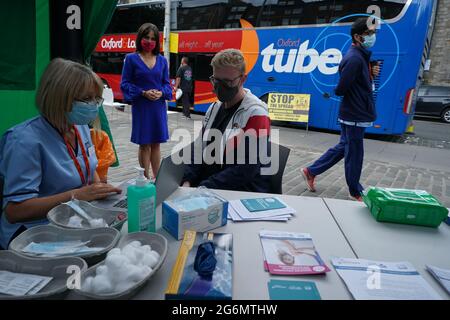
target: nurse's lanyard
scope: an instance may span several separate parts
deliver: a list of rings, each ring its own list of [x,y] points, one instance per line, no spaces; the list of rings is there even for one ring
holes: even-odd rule
[[[83,185],[88,185],[91,179],[90,165],[88,157],[80,136],[79,132],[75,126],[73,126],[74,131],[77,139],[77,143],[81,148],[82,153],[85,164],[87,171],[87,181],[80,164],[75,154],[73,149],[70,145],[64,134],[63,138],[70,156],[72,159],[80,176]]]

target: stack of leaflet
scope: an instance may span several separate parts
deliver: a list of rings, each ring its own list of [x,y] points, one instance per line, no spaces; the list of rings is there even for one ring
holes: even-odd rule
[[[361,259],[355,259],[337,258],[332,260],[332,263],[339,275],[343,280],[354,298],[358,300],[440,300],[442,299],[417,271],[411,263],[407,262],[390,262],[372,261]]]
[[[427,269],[431,274],[447,292],[449,295],[450,293],[450,270],[444,269],[429,265],[426,266]]]
[[[264,267],[270,274],[279,275],[313,275],[322,274],[331,271],[321,258],[315,247],[310,234],[280,231],[261,230],[259,233],[264,255]]]
[[[247,199],[235,200],[229,201],[228,212],[228,218],[234,221],[287,221],[296,213],[294,209],[290,207],[277,197],[264,197],[266,198]]]

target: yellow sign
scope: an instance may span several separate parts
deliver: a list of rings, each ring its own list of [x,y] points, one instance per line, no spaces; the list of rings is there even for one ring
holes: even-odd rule
[[[295,122],[308,123],[309,119],[310,101],[310,94],[294,94],[274,93],[270,93],[268,98],[268,102],[269,114],[271,120],[276,121],[284,121]]]
[[[170,53],[178,53],[178,51],[179,35],[176,33],[170,33],[170,37],[169,48]]]

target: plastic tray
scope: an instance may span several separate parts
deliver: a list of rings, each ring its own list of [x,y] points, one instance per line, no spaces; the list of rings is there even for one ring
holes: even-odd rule
[[[102,218],[109,226],[120,230],[122,226],[127,219],[127,212],[113,211],[97,207],[85,201],[79,201],[80,207],[84,210],[93,218],[97,219]],[[83,220],[81,224],[82,224],[82,228],[72,227],[68,225],[69,220],[72,216],[77,215],[75,211],[66,204],[61,204],[49,211],[47,215],[48,220],[53,224],[64,228],[77,229],[93,229],[87,221]]]
[[[124,292],[108,294],[103,294],[101,295],[87,292],[80,290],[74,290],[78,294],[93,299],[128,299],[135,295],[147,282],[160,268],[166,258],[168,247],[167,239],[163,236],[157,233],[139,232],[125,234],[116,247],[118,248],[122,248],[132,241],[139,241],[144,245],[150,245],[152,249],[160,254],[160,259],[158,263],[148,276]],[[81,284],[87,277],[96,275],[96,269],[100,266],[104,264],[104,262],[103,262],[91,267],[81,274]]]
[[[81,255],[78,256],[84,259],[88,265],[93,265],[105,259],[106,255],[117,243],[120,237],[120,233],[117,229],[109,228],[85,229],[67,229],[51,225],[35,226],[27,230],[21,234],[10,243],[9,249],[23,255],[33,257],[37,257],[34,255],[22,252],[22,249],[32,242],[38,243],[41,242],[66,241],[73,241],[77,240],[84,241],[90,241],[88,246],[97,247],[104,247],[104,249],[98,252]],[[42,259],[50,259],[52,258],[38,257]]]
[[[86,271],[87,265],[83,259],[76,257],[67,257],[46,259],[26,257],[11,251],[0,251],[0,270],[21,273],[26,273],[54,277],[41,291],[34,295],[14,296],[0,294],[0,299],[16,300],[35,299],[61,299],[65,296],[67,288],[67,279],[72,275],[67,273],[67,268],[70,266],[78,266],[82,272]]]

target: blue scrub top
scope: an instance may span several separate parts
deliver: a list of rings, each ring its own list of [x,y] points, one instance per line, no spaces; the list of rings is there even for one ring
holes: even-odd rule
[[[42,115],[22,123],[8,130],[0,141],[0,175],[4,176],[3,205],[2,212],[10,201],[16,203],[30,199],[50,196],[78,188],[82,186],[81,178],[72,159],[69,154],[64,140],[58,132]],[[7,220],[3,211],[0,220],[0,245],[6,250],[11,238],[22,225],[26,228],[48,223],[47,219],[23,223],[10,224]],[[92,181],[98,163],[88,126],[76,126],[79,132],[89,159]],[[86,168],[81,149],[78,145],[77,159],[86,178]]]

